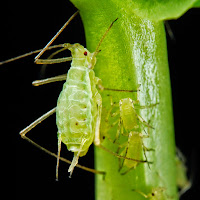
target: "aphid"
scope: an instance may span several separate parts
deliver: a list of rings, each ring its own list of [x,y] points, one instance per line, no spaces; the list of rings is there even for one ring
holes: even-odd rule
[[[154,128],[148,124],[141,116],[137,114],[136,109],[140,109],[149,108],[154,106],[157,104],[155,104],[148,106],[137,106],[134,104],[138,103],[129,98],[124,98],[126,99],[121,99],[119,103],[119,111],[116,112],[111,115],[113,116],[120,115],[119,119],[117,132],[116,137],[114,141],[115,143],[119,138],[120,134],[124,135],[128,135],[128,141],[121,145],[119,147],[118,151],[124,148],[120,155],[124,155],[126,157],[133,157],[138,160],[139,160],[141,159],[142,151],[147,161],[147,157],[145,152],[147,151],[154,150],[144,146],[143,139],[144,138],[148,138],[150,134],[144,135],[142,134],[140,130],[140,124],[141,124],[150,128]],[[120,170],[124,167],[129,169],[122,173],[123,174],[128,173],[131,169],[135,169],[139,162],[136,161],[132,162],[123,159],[120,163],[120,165],[119,170]],[[115,121],[114,124],[116,123]],[[124,131],[125,128],[125,133]]]
[[[99,52],[99,48],[103,40],[114,23],[117,19],[113,21],[104,34],[96,48],[95,52],[91,53],[79,43],[73,44],[66,43],[55,47],[63,47],[62,49],[55,52],[51,57],[64,50],[68,49],[72,52],[72,57],[53,59],[39,59],[42,54],[47,50],[55,46],[49,47],[52,43],[69,23],[78,13],[77,11],[64,25],[38,55],[36,56],[35,61],[38,64],[51,64],[72,61],[70,70],[68,71],[67,80],[64,84],[57,103],[57,107],[51,110],[42,116],[20,132],[20,135],[25,139],[34,144],[35,143],[26,136],[26,133],[51,115],[56,112],[56,122],[58,129],[58,149],[56,173],[56,178],[58,178],[58,171],[61,147],[61,141],[67,146],[68,150],[74,152],[74,156],[68,171],[71,175],[76,165],[77,167],[78,160],[80,156],[84,156],[87,152],[91,144],[93,143],[98,146],[117,157],[140,162],[145,162],[147,161],[138,160],[121,156],[100,145],[100,128],[102,104],[101,96],[96,87],[97,85],[100,89],[104,89],[101,85],[101,80],[95,76],[95,74],[93,70],[96,63],[96,57]],[[58,77],[49,78],[44,80],[36,81],[32,84],[39,85],[57,81],[66,80],[66,75],[56,76]],[[10,60],[13,61],[25,56],[20,56]],[[11,61],[9,60],[1,63],[1,64],[9,62]],[[36,145],[40,148],[44,150],[43,148]],[[46,151],[48,153],[54,156],[54,155]],[[30,53],[25,55],[30,55]]]
[[[179,190],[179,197],[181,197],[185,192],[191,188],[192,184],[192,182],[188,179],[187,174],[187,168],[185,164],[186,160],[184,156],[178,148],[177,149],[177,153],[175,158],[176,166],[176,180],[177,186]]]
[[[144,197],[150,200],[165,200],[166,198],[164,194],[164,192],[165,188],[161,187],[156,187],[158,188],[152,188],[151,192],[147,194],[144,193],[138,190],[132,190],[138,193]]]
[[[63,88],[59,96],[57,103],[57,107],[53,109],[50,113],[41,117],[34,125],[36,125],[53,113],[56,112],[56,122],[58,130],[58,156],[57,163],[56,176],[58,179],[58,172],[59,160],[61,148],[61,141],[67,146],[68,150],[74,152],[74,156],[71,164],[68,170],[70,172],[70,176],[78,162],[79,156],[85,156],[91,144],[93,143],[98,146],[100,145],[100,138],[99,133],[101,117],[102,103],[101,95],[99,93],[96,87],[100,82],[99,78],[95,77],[95,74],[93,70],[96,63],[96,56],[99,51],[99,47],[105,37],[115,21],[111,22],[111,24],[103,36],[98,45],[94,53],[90,53],[88,50],[78,43],[74,44],[68,44],[70,43],[63,44],[63,48],[71,50],[72,58],[51,59],[43,60],[39,59],[40,57],[49,46],[52,42],[58,36],[56,35],[35,58],[35,62],[41,64],[50,64],[64,62],[72,59],[71,67],[68,72],[67,77],[67,81],[64,83]],[[21,136],[24,137],[30,127],[28,127],[20,132]],[[55,76],[53,81],[58,81],[61,79]],[[59,30],[58,34],[60,34]],[[39,82],[35,82],[36,84]]]

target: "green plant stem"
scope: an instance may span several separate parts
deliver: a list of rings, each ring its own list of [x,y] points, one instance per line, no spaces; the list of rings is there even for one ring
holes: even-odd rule
[[[97,147],[95,149],[95,165],[97,170],[102,170],[106,172],[105,180],[101,175],[96,175],[96,200],[127,200],[136,198],[138,200],[145,198],[132,190],[138,190],[146,194],[150,193],[152,188],[164,187],[165,198],[176,199],[175,162],[174,158],[175,154],[175,147],[170,83],[165,34],[163,22],[157,22],[143,19],[124,9],[116,7],[113,3],[108,2],[106,5],[98,1],[91,1],[88,3],[85,1],[71,0],[79,10],[84,25],[88,50],[93,52],[104,33],[114,19],[118,18],[100,47],[101,51],[97,57],[97,63],[95,69],[96,76],[102,80],[103,85],[107,88],[118,89],[135,90],[140,84],[140,91],[139,100],[141,105],[160,104],[152,108],[140,111],[140,115],[154,127],[150,132],[150,138],[143,139],[146,146],[155,150],[147,153],[148,160],[153,162],[150,170],[147,164],[139,164],[137,168],[124,175],[120,175],[118,171],[119,166],[117,158],[105,151]],[[101,93],[103,100],[103,108],[101,134],[106,133],[105,116],[105,112],[109,110],[110,106],[110,98],[106,95],[108,94],[114,97],[114,101],[119,102],[121,98],[129,97],[136,100],[136,95],[132,93],[105,91]],[[102,145],[111,150],[116,152],[117,146],[107,139],[102,142]],[[113,128],[113,132],[109,133],[111,138],[116,135],[116,129]]]

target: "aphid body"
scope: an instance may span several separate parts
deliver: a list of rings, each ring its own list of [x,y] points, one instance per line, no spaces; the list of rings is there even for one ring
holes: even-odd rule
[[[165,188],[161,187],[156,187],[158,188],[152,188],[151,192],[147,194],[144,193],[140,191],[137,190],[133,190],[136,192],[140,194],[144,197],[150,200],[165,200],[166,198],[164,194],[164,192]]]
[[[101,111],[101,104],[102,100],[100,95],[96,87],[98,80],[95,76],[93,69],[96,62],[96,57],[94,57],[94,53],[91,53],[80,44],[74,44],[72,45],[68,44],[70,50],[72,54],[72,60],[71,67],[68,72],[67,76],[67,80],[64,85],[59,97],[56,110],[56,121],[58,129],[58,144],[60,145],[61,141],[67,145],[68,150],[74,152],[74,158],[68,172],[72,172],[78,161],[78,156],[84,156],[87,152],[95,137],[95,133],[99,132],[100,119]]]
[[[122,124],[126,131],[128,131],[139,128],[138,123],[138,116],[134,108],[134,104],[132,99],[128,98],[124,98],[126,99],[121,99],[119,103],[120,113],[120,119]]]
[[[141,155],[143,151],[143,145],[142,138],[139,132],[131,131],[129,134],[128,143],[126,149],[124,150],[126,157],[133,157],[138,160],[142,159],[141,158]],[[137,167],[138,163],[137,161],[133,161],[131,162],[128,160],[123,160],[123,166],[125,166],[129,169],[133,169]]]
[[[187,170],[186,163],[185,165],[186,160],[184,156],[177,147],[177,153],[175,157],[176,167],[176,180],[177,186],[179,190],[179,197],[185,193],[185,192],[191,188],[192,184],[192,182],[188,179],[187,174]]]

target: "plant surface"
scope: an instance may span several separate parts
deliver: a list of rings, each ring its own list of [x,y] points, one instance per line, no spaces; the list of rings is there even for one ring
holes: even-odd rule
[[[99,148],[95,148],[95,161],[96,169],[105,171],[107,176],[103,177],[96,174],[96,199],[99,200],[145,199],[137,190],[145,194],[149,194],[154,190],[162,193],[162,199],[177,199],[176,179],[175,168],[175,148],[171,92],[168,64],[166,41],[164,26],[164,20],[178,18],[191,7],[195,6],[199,6],[199,1],[192,0],[160,1],[156,0],[148,1],[134,0],[119,1],[103,0],[99,1],[95,0],[71,0],[79,10],[84,25],[88,50],[94,51],[102,36],[113,20],[118,18],[101,45],[95,70],[96,76],[100,78],[105,88],[129,90],[136,90],[140,84],[140,92],[139,99],[140,105],[149,105],[159,103],[156,107],[138,111],[141,116],[155,128],[148,131],[151,137],[143,139],[144,145],[155,150],[154,151],[146,152],[148,160],[153,162],[149,168],[147,164],[140,163],[137,167],[124,175],[119,174],[119,159]],[[118,146],[109,141],[116,137],[117,127],[111,127],[111,122],[106,122],[107,113],[111,106],[110,101],[110,95],[117,104],[120,99],[128,97],[137,100],[137,93],[130,93],[104,90],[101,94],[103,99],[103,108],[101,132],[102,136],[105,136],[105,140],[102,140],[102,145],[116,153]],[[161,199],[155,196],[148,199]],[[142,125],[139,130],[143,131]]]

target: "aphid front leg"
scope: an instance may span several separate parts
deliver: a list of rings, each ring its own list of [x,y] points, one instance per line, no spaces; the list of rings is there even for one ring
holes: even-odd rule
[[[70,61],[72,61],[72,57],[62,57],[64,58],[50,59],[38,59],[34,62],[37,64],[53,64],[65,62]],[[63,44],[63,48],[55,52],[54,54],[57,54],[61,52],[62,51],[69,49],[72,45],[68,43],[64,43],[66,44]]]

